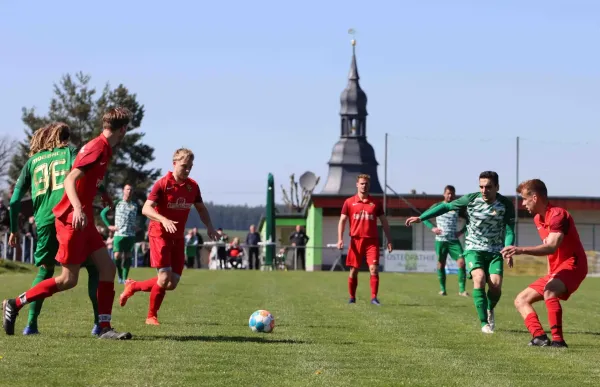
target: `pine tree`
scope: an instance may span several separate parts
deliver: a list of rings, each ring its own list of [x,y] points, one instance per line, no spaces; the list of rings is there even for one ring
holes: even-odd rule
[[[125,106],[134,114],[127,133],[121,144],[114,149],[113,158],[105,179],[105,185],[112,198],[119,194],[124,184],[131,184],[136,198],[141,204],[145,201],[148,189],[161,173],[159,169],[147,168],[147,164],[154,160],[154,148],[142,142],[145,133],[139,131],[145,113],[144,106],[138,103],[136,94],[131,94],[125,86],[121,85],[112,90],[107,83],[97,98],[96,89],[90,86],[91,76],[80,72],[72,76],[68,74],[62,77],[59,83],[54,85],[54,96],[50,102],[48,114],[44,116],[38,115],[35,108],[22,108],[22,120],[25,125],[26,139],[19,144],[19,148],[13,157],[9,170],[9,178],[11,185],[15,183],[28,158],[29,141],[34,131],[50,122],[59,121],[67,123],[71,129],[71,143],[78,148],[99,134],[102,129],[102,116],[107,109],[114,106]]]

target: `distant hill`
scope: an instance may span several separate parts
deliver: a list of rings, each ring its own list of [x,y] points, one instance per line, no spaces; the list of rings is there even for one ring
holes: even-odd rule
[[[209,211],[214,227],[217,228],[221,227],[225,230],[232,230],[247,231],[250,225],[255,224],[258,228],[258,223],[260,219],[265,213],[265,206],[229,205],[225,205],[215,204],[207,201],[206,206]],[[186,224],[186,228],[198,227],[199,228],[204,228],[197,212],[193,208]],[[285,212],[285,206],[281,205],[277,205],[278,211]]]

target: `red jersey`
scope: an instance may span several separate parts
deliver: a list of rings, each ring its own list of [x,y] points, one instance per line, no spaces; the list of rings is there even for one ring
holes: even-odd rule
[[[184,238],[185,227],[189,213],[193,205],[197,203],[202,203],[202,198],[198,184],[192,179],[189,178],[181,182],[177,183],[171,171],[154,184],[148,199],[156,203],[155,210],[161,215],[172,221],[176,222],[177,232],[172,234],[167,232],[160,222],[150,220],[148,232],[149,236],[160,237],[167,239],[179,239]]]
[[[102,134],[83,146],[78,153],[72,167],[73,169],[78,168],[84,171],[85,175],[76,182],[76,191],[84,212],[89,220],[93,219],[93,202],[99,187],[102,183],[112,155],[112,149],[108,142],[107,138]],[[61,201],[54,207],[53,212],[56,218],[61,218],[70,224],[72,217],[73,207],[65,191]]]
[[[237,246],[239,247],[231,247],[229,251],[229,255],[232,257],[236,257],[240,256],[240,255],[242,251],[241,247]]]
[[[383,214],[383,210],[379,203],[373,201],[369,195],[363,201],[356,195],[345,200],[344,204],[342,208],[341,214],[348,216],[350,224],[350,236],[360,238],[379,238],[377,226],[377,218]]]
[[[549,204],[546,211],[543,222],[539,214],[534,217],[534,221],[541,239],[545,240],[550,233],[559,232],[564,235],[562,242],[553,254],[548,255],[548,259],[551,273],[555,273],[556,269],[563,263],[570,260],[579,268],[587,270],[587,257],[573,219],[569,213],[564,209],[559,207],[555,207]]]

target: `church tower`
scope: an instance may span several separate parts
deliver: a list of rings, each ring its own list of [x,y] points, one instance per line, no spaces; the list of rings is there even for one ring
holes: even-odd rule
[[[359,85],[359,77],[356,58],[356,40],[352,40],[352,59],[347,86],[341,94],[341,109],[340,114],[341,118],[340,137],[339,141],[334,145],[331,157],[328,163],[329,167],[328,177],[321,194],[328,195],[345,195],[350,196],[356,193],[356,177],[360,174],[368,174],[371,178],[370,193],[382,195],[383,191],[378,178],[377,169],[378,164],[373,147],[368,143],[366,138],[367,98],[366,94]]]

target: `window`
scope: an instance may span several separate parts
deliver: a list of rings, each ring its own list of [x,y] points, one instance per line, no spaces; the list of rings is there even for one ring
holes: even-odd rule
[[[400,225],[391,225],[390,230],[394,250],[413,250],[413,228]],[[383,240],[384,235],[382,227],[378,226],[380,240]]]

